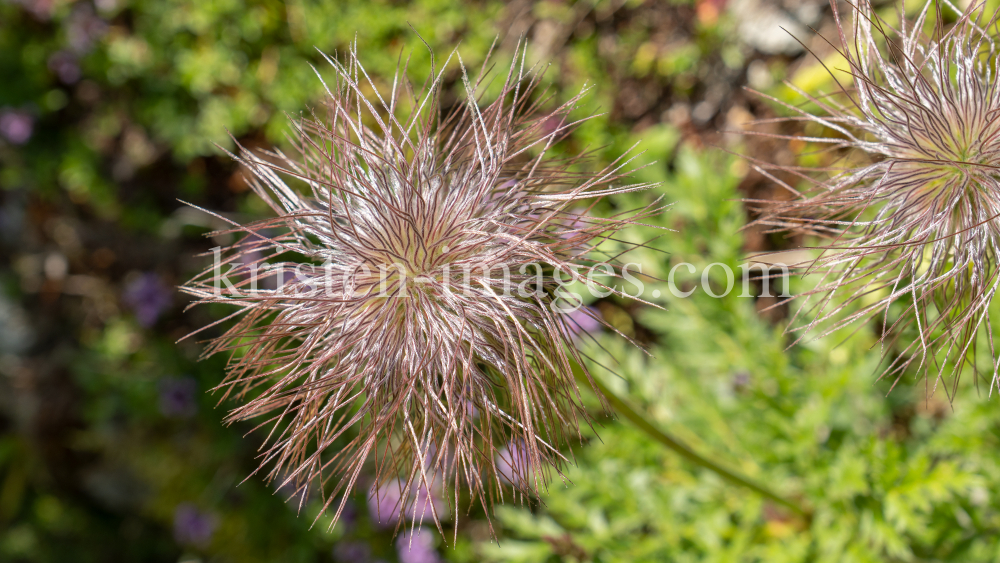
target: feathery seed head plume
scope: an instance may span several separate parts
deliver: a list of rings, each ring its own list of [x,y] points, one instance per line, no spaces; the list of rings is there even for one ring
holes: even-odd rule
[[[317,490],[327,506],[365,483],[365,473],[374,472],[376,499],[381,485],[394,482],[399,505],[390,513],[410,516],[410,526],[428,518],[438,524],[458,510],[460,490],[485,506],[504,497],[495,454],[509,443],[523,444],[518,492],[536,496],[564,459],[560,450],[586,417],[572,371],[584,369],[566,311],[580,306],[563,287],[569,280],[581,280],[592,265],[618,257],[602,254],[602,243],[622,251],[611,235],[661,208],[656,204],[610,218],[594,217],[594,204],[603,196],[648,188],[646,184],[618,185],[629,163],[621,160],[597,173],[576,172],[583,157],[553,159],[546,154],[578,124],[568,118],[580,95],[551,111],[542,111],[551,101],[539,87],[541,75],[524,65],[524,49],[519,50],[494,102],[482,104],[486,66],[473,82],[459,59],[466,98],[442,114],[442,86],[448,62],[416,89],[399,70],[390,88],[379,89],[351,50],[344,61],[329,59],[337,78],[328,87],[324,114],[293,120],[295,154],[240,152],[235,158],[250,171],[252,188],[274,211],[275,217],[230,229],[242,239],[216,254],[223,260],[184,285],[197,302],[237,305],[236,322],[205,352],[233,354],[221,389],[243,402],[228,416],[230,421],[258,418],[271,427],[260,466],[298,491]],[[446,507],[434,499],[445,484],[451,487]]]
[[[777,228],[833,238],[816,260],[800,266],[823,277],[817,288],[807,293],[799,312],[812,318],[791,330],[809,330],[822,321],[835,319],[824,335],[861,319],[882,318],[884,354],[911,328],[915,335],[889,363],[883,375],[898,379],[909,366],[937,383],[952,375],[955,386],[963,365],[970,359],[980,327],[990,327],[988,308],[1000,282],[997,267],[1000,238],[1000,90],[997,83],[999,61],[995,41],[996,15],[986,14],[982,3],[961,11],[946,0],[927,0],[915,18],[907,19],[902,6],[897,27],[880,17],[866,0],[852,8],[851,22],[844,22],[831,0],[839,34],[839,51],[848,65],[844,71],[829,71],[841,89],[832,95],[811,94],[793,87],[820,110],[815,113],[784,104],[798,115],[792,119],[822,125],[829,137],[787,137],[830,147],[844,159],[844,166],[814,170],[757,163],[757,169],[792,192],[794,199],[765,208],[759,222]],[[777,169],[810,185],[803,193],[778,178]],[[995,365],[991,385],[997,383],[998,358],[989,342]],[[957,22],[947,27],[942,21],[947,12],[957,17]],[[846,313],[852,301],[861,305]]]

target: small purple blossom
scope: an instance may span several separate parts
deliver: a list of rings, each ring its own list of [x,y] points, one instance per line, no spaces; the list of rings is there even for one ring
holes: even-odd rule
[[[202,547],[207,546],[211,541],[217,526],[217,518],[212,514],[199,509],[191,503],[182,503],[176,507],[174,515],[174,539],[181,544]]]
[[[380,527],[387,528],[395,526],[399,522],[401,511],[406,520],[414,520],[433,519],[435,512],[440,519],[443,515],[448,506],[438,493],[437,488],[433,483],[429,493],[426,486],[416,483],[411,483],[409,498],[403,500],[403,492],[405,488],[405,481],[395,479],[370,490],[368,498],[368,506],[371,519]]]
[[[600,311],[591,306],[584,306],[567,315],[566,324],[569,331],[575,336],[581,336],[585,333],[595,333],[600,332],[602,326]]]
[[[139,323],[145,327],[150,327],[154,325],[162,313],[170,307],[172,300],[173,288],[166,284],[155,273],[144,273],[126,286],[124,294],[124,302],[135,314]]]
[[[58,51],[49,57],[48,62],[48,67],[59,79],[63,84],[72,84],[78,81],[81,76],[81,70],[75,57],[70,53],[65,51]]]
[[[542,131],[546,134],[550,134],[559,130],[560,128],[565,126],[566,121],[564,116],[553,115],[542,123]]]
[[[0,112],[0,135],[12,144],[23,144],[29,140],[33,132],[33,120],[29,114],[19,111],[5,110]]]
[[[55,0],[14,0],[14,4],[19,4],[26,10],[33,14],[36,19],[44,21],[50,19],[55,7]]]
[[[336,544],[333,549],[333,559],[339,563],[365,563],[371,560],[371,548],[367,543],[354,541],[343,541]]]
[[[401,485],[399,480],[395,480],[382,487],[374,488],[369,492],[368,501],[368,506],[371,519],[381,527],[390,527],[396,523],[399,518],[401,499]]]
[[[197,411],[197,403],[196,399],[197,389],[197,382],[193,378],[185,377],[184,378],[168,379],[160,381],[159,388],[159,410],[165,416],[173,418],[187,418],[193,416]]]
[[[340,520],[349,528],[353,526],[356,522],[358,517],[358,509],[356,503],[348,499],[343,505],[340,516]],[[339,508],[341,503],[337,503],[335,506]]]
[[[69,18],[66,30],[67,41],[74,52],[82,54],[91,50],[95,42],[105,34],[108,28],[108,24],[94,13],[93,8],[88,4],[78,3]]]
[[[396,548],[400,563],[439,563],[441,559],[434,547],[434,538],[433,531],[420,527],[410,530],[405,530],[399,537],[396,542]]]
[[[516,486],[522,483],[526,480],[527,454],[522,446],[515,443],[511,443],[499,450],[496,456],[495,465],[497,472],[502,479],[508,483]]]
[[[305,483],[297,483],[294,478],[289,481],[289,476],[286,474],[275,479],[272,483],[275,489],[275,494],[279,496],[284,500],[291,503],[298,510],[316,496],[315,491]],[[348,502],[345,508],[345,512],[349,510],[352,503]]]

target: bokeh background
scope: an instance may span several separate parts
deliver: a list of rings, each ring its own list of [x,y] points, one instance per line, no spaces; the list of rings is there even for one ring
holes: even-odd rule
[[[748,86],[790,103],[803,102],[785,80],[811,90],[833,88],[818,59],[837,59],[821,36],[835,38],[830,6],[823,0],[400,1],[266,0],[0,0],[0,562],[156,562],[719,561],[1000,561],[1000,406],[983,379],[967,372],[953,402],[940,390],[928,399],[923,381],[905,377],[888,397],[890,382],[876,382],[880,355],[870,327],[796,345],[782,331],[791,311],[766,297],[712,299],[699,290],[690,299],[661,298],[661,311],[613,298],[590,303],[607,322],[651,348],[651,358],[591,326],[620,376],[601,377],[652,421],[716,459],[813,508],[810,522],[683,461],[625,422],[610,418],[590,399],[597,434],[587,428],[562,481],[556,480],[538,504],[509,498],[491,514],[498,538],[491,538],[484,511],[460,515],[456,539],[425,527],[398,537],[374,516],[377,507],[360,489],[333,531],[316,498],[296,499],[251,475],[261,438],[246,425],[222,426],[229,405],[207,393],[221,378],[225,358],[198,361],[202,343],[179,338],[225,314],[223,309],[184,310],[187,300],[175,288],[207,263],[196,255],[221,242],[204,237],[218,221],[181,204],[180,199],[242,221],[267,215],[224,148],[282,146],[288,118],[320,100],[321,51],[333,54],[356,42],[367,69],[385,85],[403,52],[416,79],[424,77],[431,64],[418,32],[443,60],[455,47],[473,69],[496,40],[499,66],[523,37],[532,61],[551,61],[546,80],[562,100],[591,84],[580,112],[603,114],[584,125],[560,150],[597,149],[596,168],[639,142],[638,180],[660,182],[655,192],[619,198],[609,204],[630,209],[659,194],[676,205],[654,223],[675,230],[629,256],[661,279],[678,262],[739,264],[753,252],[796,248],[804,242],[743,228],[750,217],[739,199],[785,197],[735,153],[786,164],[819,162],[803,143],[740,136],[751,120],[782,115],[781,107],[743,89]],[[636,227],[627,237],[641,242],[664,233]],[[453,64],[445,77],[458,93],[460,70]],[[795,134],[794,123],[769,129]],[[878,8],[892,20],[892,2]]]

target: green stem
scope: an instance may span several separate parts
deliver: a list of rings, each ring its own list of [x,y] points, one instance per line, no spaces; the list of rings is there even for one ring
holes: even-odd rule
[[[811,519],[812,511],[795,502],[785,498],[745,476],[724,467],[715,462],[700,455],[689,446],[679,439],[666,433],[652,425],[641,415],[599,381],[595,379],[591,382],[604,396],[607,401],[618,413],[652,438],[675,452],[688,461],[713,472],[732,484],[750,489],[766,498],[786,507],[807,520]],[[585,376],[579,371],[576,377],[590,386],[591,381],[585,381]]]

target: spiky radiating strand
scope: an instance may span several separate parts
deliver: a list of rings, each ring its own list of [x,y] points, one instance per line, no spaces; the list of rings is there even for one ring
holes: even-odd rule
[[[884,353],[894,352],[897,340],[912,326],[917,338],[903,346],[882,374],[897,381],[910,366],[934,381],[933,389],[950,374],[956,387],[963,363],[974,364],[975,340],[984,326],[994,364],[989,386],[998,385],[997,370],[1000,364],[992,343],[988,308],[1000,283],[996,264],[1000,249],[1000,96],[997,80],[1000,64],[995,43],[996,15],[986,14],[983,3],[974,3],[963,12],[947,1],[928,0],[911,22],[901,12],[898,30],[881,18],[867,2],[852,7],[852,24],[847,27],[832,1],[840,42],[838,51],[847,63],[848,81],[831,72],[838,84],[854,84],[829,97],[796,90],[822,111],[814,113],[785,104],[803,120],[819,124],[831,132],[831,136],[794,137],[841,153],[848,166],[815,170],[758,163],[756,168],[792,192],[794,200],[765,208],[759,222],[775,228],[834,238],[817,259],[800,266],[822,277],[817,287],[809,292],[797,315],[810,319],[792,329],[804,332],[831,319],[823,335],[860,320],[882,317]],[[803,194],[777,177],[781,173],[812,186]],[[946,29],[942,22],[942,10],[953,10],[959,21]],[[889,313],[893,303],[904,304],[903,312]],[[933,33],[925,31],[933,20]]]
[[[631,162],[623,158],[596,174],[578,172],[583,158],[551,159],[547,153],[579,123],[568,118],[580,95],[548,112],[541,111],[552,99],[539,90],[541,76],[526,66],[520,49],[493,103],[481,104],[486,66],[473,82],[460,62],[466,100],[442,116],[440,107],[445,68],[435,70],[419,93],[399,71],[388,95],[382,95],[351,49],[344,62],[329,57],[337,81],[327,86],[326,115],[293,120],[295,156],[274,152],[258,155],[241,148],[236,158],[250,171],[252,188],[277,216],[226,231],[246,236],[223,252],[237,282],[218,291],[219,274],[211,267],[183,288],[201,303],[225,303],[239,306],[236,323],[209,347],[206,354],[232,354],[221,394],[243,402],[228,415],[230,421],[264,417],[271,429],[260,457],[269,477],[294,485],[297,491],[318,490],[326,507],[360,484],[367,467],[373,466],[377,484],[400,478],[403,483],[399,511],[415,524],[427,517],[437,524],[458,510],[459,488],[467,488],[471,498],[487,506],[504,497],[495,462],[496,452],[510,443],[524,445],[513,484],[524,495],[537,495],[564,459],[561,450],[587,419],[571,370],[582,362],[566,317],[554,308],[561,279],[583,279],[580,273],[601,261],[601,248],[614,232],[663,209],[657,201],[637,212],[605,219],[590,215],[600,197],[649,188],[646,184],[617,185]],[[248,290],[255,267],[266,261],[280,266],[288,279],[279,288]],[[446,483],[454,488],[445,513],[429,498]]]

